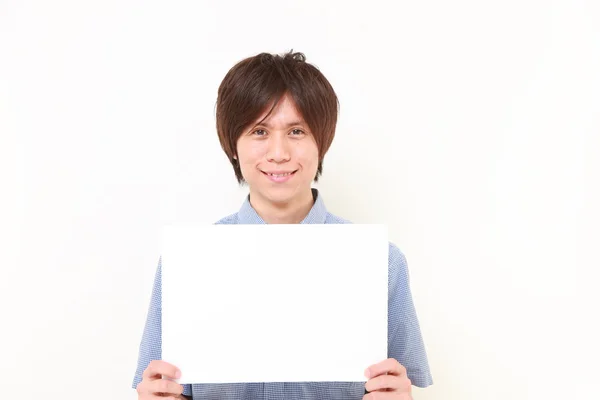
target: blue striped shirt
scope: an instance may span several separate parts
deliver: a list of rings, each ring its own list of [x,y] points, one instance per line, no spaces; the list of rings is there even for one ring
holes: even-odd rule
[[[405,255],[391,242],[389,246],[388,277],[388,357],[396,359],[407,369],[407,374],[413,385],[420,387],[425,387],[432,384],[432,379],[416,313],[411,295],[407,265]],[[252,383],[202,384],[185,384],[183,394],[198,400],[281,400],[310,400],[333,399],[346,400],[361,399],[364,394],[364,381],[362,382],[274,382]],[[159,258],[151,300],[139,350],[138,364],[132,385],[135,389],[142,379],[143,372],[151,361],[161,359],[161,261]],[[313,207],[301,223],[318,224],[337,224],[350,222],[336,216],[327,211],[321,196],[316,189],[312,189],[315,200]],[[220,220],[216,224],[266,224],[250,204],[248,196],[238,212]],[[199,341],[202,333],[198,333]]]

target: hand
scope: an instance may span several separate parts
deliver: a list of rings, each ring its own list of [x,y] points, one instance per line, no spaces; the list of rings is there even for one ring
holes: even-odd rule
[[[178,379],[181,375],[179,369],[172,365],[161,360],[155,360],[150,362],[143,374],[143,379],[137,386],[138,400],[152,400],[156,399],[165,400],[174,400],[185,399],[182,394],[183,390],[183,386],[168,379]],[[164,375],[167,379],[162,379],[162,375]]]
[[[369,393],[364,396],[362,400],[412,400],[411,389],[412,389],[411,382],[406,373],[406,368],[393,358],[391,358],[371,366],[365,370],[365,375],[368,379],[364,387]]]

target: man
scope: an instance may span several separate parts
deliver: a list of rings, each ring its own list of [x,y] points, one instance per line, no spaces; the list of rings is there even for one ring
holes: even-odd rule
[[[282,56],[263,53],[239,62],[226,75],[218,90],[216,125],[221,145],[232,165],[238,182],[249,184],[249,194],[238,212],[220,220],[218,224],[310,223],[317,224],[350,223],[326,211],[321,194],[310,186],[322,173],[324,157],[334,137],[337,120],[338,99],[331,85],[318,69],[306,62],[303,54],[290,52]],[[358,382],[291,382],[181,385],[173,381],[180,375],[176,367],[161,360],[161,265],[159,260],[151,302],[140,348],[138,366],[133,384],[141,399],[182,399],[191,398],[200,400],[291,399],[315,400],[320,399],[411,399],[411,385],[423,387],[433,384],[416,314],[411,296],[406,259],[398,248],[389,243],[388,359],[365,369],[366,383]],[[231,368],[236,368],[236,361],[231,359]],[[202,332],[198,332],[198,340],[202,340]]]

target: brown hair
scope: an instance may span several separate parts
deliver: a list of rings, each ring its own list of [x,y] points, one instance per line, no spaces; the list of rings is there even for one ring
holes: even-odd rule
[[[239,184],[244,182],[239,163],[234,158],[237,154],[237,142],[244,130],[251,124],[271,105],[267,118],[284,95],[289,93],[314,136],[318,148],[319,162],[315,182],[322,173],[323,159],[333,140],[337,121],[339,102],[331,85],[322,73],[314,66],[308,63],[304,54],[290,51],[282,56],[266,53],[247,58],[234,65],[228,72],[219,87],[216,108],[216,127],[221,145],[232,165]]]

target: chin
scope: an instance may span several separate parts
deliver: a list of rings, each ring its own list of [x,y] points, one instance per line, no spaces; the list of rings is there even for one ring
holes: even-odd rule
[[[267,190],[265,191],[261,191],[263,197],[274,203],[278,203],[283,204],[288,202],[294,198],[295,191],[290,190]]]
[[[284,204],[294,199],[299,193],[298,186],[288,187],[282,186],[278,187],[278,186],[271,187],[267,186],[258,185],[254,187],[254,192],[259,196],[266,200],[275,204]]]

